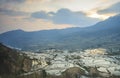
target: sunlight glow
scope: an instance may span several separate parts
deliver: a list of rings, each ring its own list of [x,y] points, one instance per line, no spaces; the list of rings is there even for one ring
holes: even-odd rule
[[[111,16],[104,15],[100,15],[96,13],[94,14],[89,15],[89,17],[96,18],[100,18],[98,19],[104,20],[110,17]]]
[[[107,19],[112,16],[117,15],[115,14],[103,14],[101,15],[95,12],[93,13],[87,13],[87,16],[93,18],[97,18],[103,20]]]

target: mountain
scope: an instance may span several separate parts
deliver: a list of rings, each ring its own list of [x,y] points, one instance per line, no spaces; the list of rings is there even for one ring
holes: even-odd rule
[[[79,28],[79,27],[63,29],[57,30],[58,29],[52,30],[46,30],[30,32],[26,32],[22,30],[17,30],[11,31],[1,34],[0,35],[0,42],[4,43],[3,44],[18,48],[21,48],[23,50],[30,50],[37,51],[41,49],[53,48],[64,49],[81,49],[101,47],[108,48],[119,48],[120,44],[120,14],[109,18],[108,19],[98,23],[92,26],[84,28]]]

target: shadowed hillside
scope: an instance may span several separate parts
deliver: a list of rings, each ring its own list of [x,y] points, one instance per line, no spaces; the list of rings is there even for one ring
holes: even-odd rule
[[[31,67],[31,60],[29,59],[30,58],[25,55],[21,53],[19,53],[15,50],[9,48],[1,44],[0,45],[0,77],[5,78],[10,78],[11,76],[11,78],[20,74],[26,72],[30,71]]]

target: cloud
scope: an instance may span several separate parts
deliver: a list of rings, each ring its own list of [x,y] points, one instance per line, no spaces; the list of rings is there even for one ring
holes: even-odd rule
[[[21,3],[26,1],[24,0],[0,0],[1,5],[3,3]]]
[[[51,23],[53,22],[45,21],[40,19],[33,21],[29,21],[25,19],[19,18],[18,17],[14,18],[6,15],[0,15],[0,17],[3,19],[0,19],[0,33],[4,33],[4,32],[12,30],[21,29],[27,31],[35,31],[44,30],[57,29],[61,29],[70,27],[74,27],[71,25],[64,24],[60,25]]]
[[[44,11],[36,12],[32,13],[31,16],[33,18],[47,20],[51,21],[55,24],[71,24],[77,26],[84,26],[82,27],[87,26],[89,26],[94,24],[100,20],[98,19],[88,17],[82,12],[74,12],[68,9],[61,9],[56,12],[57,13],[52,12],[48,12],[48,13]]]
[[[103,14],[116,13],[120,13],[120,7],[119,9],[120,5],[120,2],[116,3],[109,7],[105,9],[99,10],[98,12],[99,14]]]
[[[14,10],[20,10],[23,5],[24,4],[26,0],[0,0],[0,8],[5,9],[6,9],[9,10],[7,9]]]
[[[7,9],[0,8],[0,14],[3,14],[11,16],[23,16],[27,14],[28,14],[28,13],[20,11],[9,10]]]
[[[44,11],[39,11],[41,12],[36,12],[31,15],[32,17],[37,18],[45,19],[49,19],[50,16]]]

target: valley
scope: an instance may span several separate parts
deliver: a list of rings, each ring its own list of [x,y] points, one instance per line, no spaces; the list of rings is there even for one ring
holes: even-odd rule
[[[120,7],[120,0],[0,0],[0,78],[120,78]]]
[[[97,48],[99,49],[89,49],[84,51],[80,51],[70,52],[66,50],[65,51],[59,50],[54,50],[56,49],[51,50],[47,50],[41,53],[38,53],[24,52],[29,57],[32,59],[32,66],[31,70],[32,72],[25,73],[24,75],[27,75],[31,73],[35,73],[32,71],[36,71],[45,70],[46,73],[52,75],[60,77],[65,73],[68,71],[66,70],[74,70],[70,72],[73,74],[75,75],[69,77],[71,78],[92,78],[90,77],[99,78],[113,78],[120,77],[120,54],[114,55],[109,55],[111,54],[107,53],[107,50],[102,48]],[[79,73],[77,70],[78,68],[80,71]],[[67,78],[70,76],[68,76],[64,77]],[[74,71],[77,72],[75,74],[74,72]],[[68,72],[69,74],[71,73],[69,72]],[[79,77],[74,77],[77,76]]]
[[[0,78],[120,78],[120,14],[117,15],[112,17],[111,17],[92,26],[83,28],[77,27],[62,29],[45,30],[29,32],[21,30],[16,30],[10,31],[0,34],[0,60],[1,64],[0,65]]]
[[[22,51],[18,51],[13,49],[11,49],[1,44],[0,45],[0,59],[1,63],[0,67],[0,78],[119,78],[120,76],[120,55],[119,51],[114,52],[114,53],[103,48],[90,49],[82,50],[73,50],[75,51],[65,50],[53,49],[43,50],[39,52]]]

